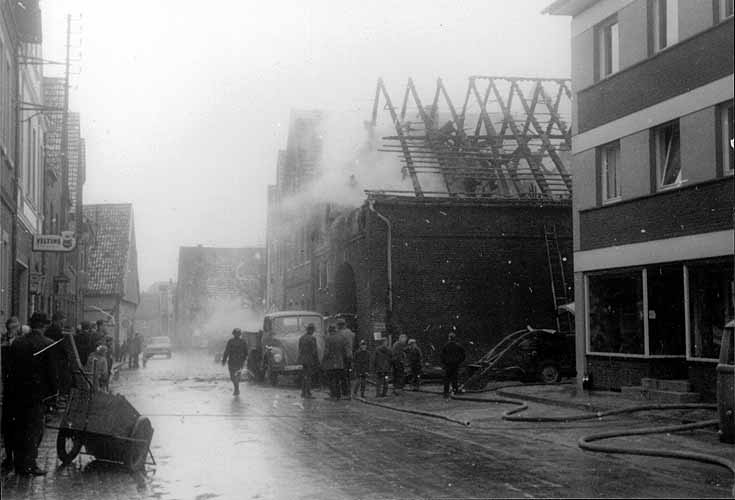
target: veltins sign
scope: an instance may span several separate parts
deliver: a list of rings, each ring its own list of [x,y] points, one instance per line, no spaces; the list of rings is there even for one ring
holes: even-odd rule
[[[62,231],[60,235],[34,235],[33,240],[33,251],[40,252],[69,252],[73,251],[76,245],[76,241],[73,231]]]

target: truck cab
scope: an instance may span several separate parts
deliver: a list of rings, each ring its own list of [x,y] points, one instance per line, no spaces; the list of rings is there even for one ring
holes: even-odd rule
[[[299,339],[306,331],[307,324],[314,324],[319,359],[323,357],[325,331],[323,318],[320,313],[311,311],[283,311],[268,314],[264,317],[262,334],[258,340],[261,348],[262,358],[260,376],[273,385],[277,385],[279,375],[299,375],[303,365],[297,364]]]

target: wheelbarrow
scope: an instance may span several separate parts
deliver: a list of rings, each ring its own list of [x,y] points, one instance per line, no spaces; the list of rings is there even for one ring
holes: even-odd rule
[[[140,415],[124,396],[111,394],[95,389],[82,369],[73,336],[69,336],[71,350],[76,359],[76,387],[71,389],[65,411],[57,428],[58,432],[56,445],[58,458],[65,465],[70,463],[81,453],[91,455],[100,460],[123,463],[132,471],[142,470],[146,464],[156,465],[150,449],[153,432],[153,428],[149,419]]]

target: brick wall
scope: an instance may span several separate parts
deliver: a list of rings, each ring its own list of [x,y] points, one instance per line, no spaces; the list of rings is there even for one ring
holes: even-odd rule
[[[545,224],[556,224],[561,249],[567,260],[568,285],[572,285],[571,262],[571,208],[560,204],[494,203],[471,201],[402,199],[376,200],[375,208],[391,221],[393,238],[393,323],[397,330],[416,338],[426,353],[431,354],[445,342],[448,331],[455,328],[473,358],[480,355],[505,335],[530,324],[537,327],[554,328],[554,313],[543,232]],[[386,322],[388,293],[385,224],[365,206],[360,209],[366,222],[355,233],[333,237],[327,252],[336,269],[345,263],[352,267],[355,277],[359,338],[371,339],[375,322]],[[315,293],[315,307],[319,312],[337,313],[333,271],[328,288]]]
[[[661,359],[626,358],[607,356],[587,356],[587,373],[591,375],[593,388],[599,390],[619,390],[623,386],[640,386],[641,378],[648,377],[666,379],[687,379],[687,370],[685,360],[677,358]]]
[[[642,242],[660,239],[732,229],[732,207],[735,202],[735,188],[733,184],[733,177],[729,177],[651,196],[594,209],[587,210],[580,213],[580,244],[582,250]]]

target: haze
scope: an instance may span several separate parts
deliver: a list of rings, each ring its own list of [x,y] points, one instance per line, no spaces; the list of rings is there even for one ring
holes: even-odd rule
[[[275,181],[277,151],[285,146],[289,113],[292,108],[320,109],[355,120],[346,127],[357,128],[369,118],[376,79],[381,76],[396,93],[410,76],[421,88],[431,88],[438,76],[451,88],[462,89],[468,76],[476,74],[569,77],[569,19],[540,15],[548,0],[511,2],[498,0],[428,1],[269,1],[179,1],[47,0],[43,2],[45,58],[63,59],[66,14],[82,15],[82,72],[72,80],[71,109],[80,112],[87,146],[87,179],[84,203],[133,202],[142,286],[175,277],[179,245],[245,246],[265,244],[266,186]],[[46,75],[58,74],[58,67],[45,67]]]

